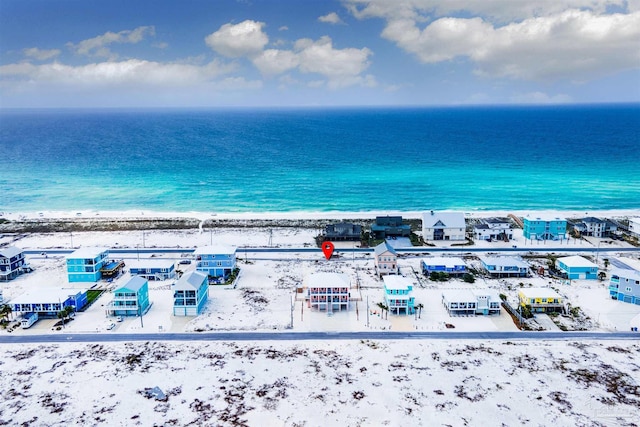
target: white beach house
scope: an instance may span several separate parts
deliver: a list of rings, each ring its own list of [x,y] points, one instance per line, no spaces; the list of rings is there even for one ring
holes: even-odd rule
[[[423,239],[426,241],[450,241],[460,241],[465,240],[465,232],[466,228],[464,216],[463,212],[437,212],[431,211],[422,214],[422,227]]]
[[[310,273],[306,276],[304,286],[306,289],[306,296],[308,307],[320,310],[335,311],[348,310],[350,306],[350,280],[348,275],[340,273],[324,272]]]

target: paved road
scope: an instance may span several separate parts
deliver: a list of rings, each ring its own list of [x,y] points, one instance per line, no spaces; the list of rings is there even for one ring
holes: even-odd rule
[[[457,332],[450,331],[436,332],[396,332],[366,331],[364,332],[275,332],[175,333],[133,334],[104,333],[96,334],[77,334],[19,335],[0,336],[0,344],[51,343],[75,342],[80,343],[150,341],[158,342],[185,341],[283,341],[328,340],[417,340],[443,339],[452,340],[631,340],[640,342],[640,333],[626,332],[603,333],[599,332]]]
[[[583,248],[556,246],[551,247],[525,246],[514,248],[480,248],[467,246],[450,248],[425,247],[395,248],[398,253],[440,253],[444,252],[457,253],[488,253],[511,252],[522,253],[532,252],[539,253],[562,252],[592,252],[607,253],[640,252],[640,247],[626,248],[590,248]],[[238,247],[237,252],[238,257],[246,253],[322,253],[320,248],[301,247],[273,248],[247,247],[248,248]],[[112,248],[108,250],[112,254],[141,254],[164,253],[194,253],[194,248]],[[64,255],[72,253],[72,249],[43,249],[24,250],[26,255],[37,255],[43,253],[50,255]],[[374,248],[340,248],[335,250],[336,253],[372,253]]]

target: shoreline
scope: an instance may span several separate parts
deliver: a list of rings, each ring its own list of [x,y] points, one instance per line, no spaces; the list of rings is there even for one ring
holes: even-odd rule
[[[14,222],[40,220],[67,220],[71,219],[84,220],[110,220],[114,219],[145,220],[196,219],[200,221],[213,220],[309,220],[374,219],[377,216],[401,216],[405,219],[422,219],[422,214],[430,210],[426,209],[421,211],[384,210],[376,211],[284,211],[260,212],[221,212],[183,211],[160,211],[138,210],[110,211],[81,210],[73,211],[53,211],[45,210],[37,212],[0,212],[0,218]],[[614,218],[620,218],[640,216],[640,207],[636,209],[568,210],[558,209],[536,210],[479,210],[467,209],[443,210],[439,212],[463,212],[466,218],[507,217],[510,213],[520,217],[533,216],[556,216],[568,218],[595,216]]]

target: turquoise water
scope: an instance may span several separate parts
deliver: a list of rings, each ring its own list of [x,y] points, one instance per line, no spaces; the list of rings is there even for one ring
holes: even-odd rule
[[[0,211],[74,210],[131,210],[231,212],[416,210],[439,209],[640,209],[640,105],[596,106],[456,108],[221,110],[26,110],[0,111]]]

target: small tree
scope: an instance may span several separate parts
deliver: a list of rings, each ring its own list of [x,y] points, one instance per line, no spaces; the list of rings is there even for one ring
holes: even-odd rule
[[[475,278],[473,275],[473,274],[468,273],[464,273],[463,277],[462,277],[464,282],[469,283],[473,283],[475,282]]]
[[[608,258],[604,258],[603,260],[604,264],[604,268],[607,269],[610,263],[609,259]]]
[[[598,273],[598,276],[600,281],[604,281],[606,277],[606,273],[603,271],[602,271]]]
[[[416,306],[418,309],[418,318],[421,318],[421,314],[423,307],[424,307],[422,303],[420,303]]]

